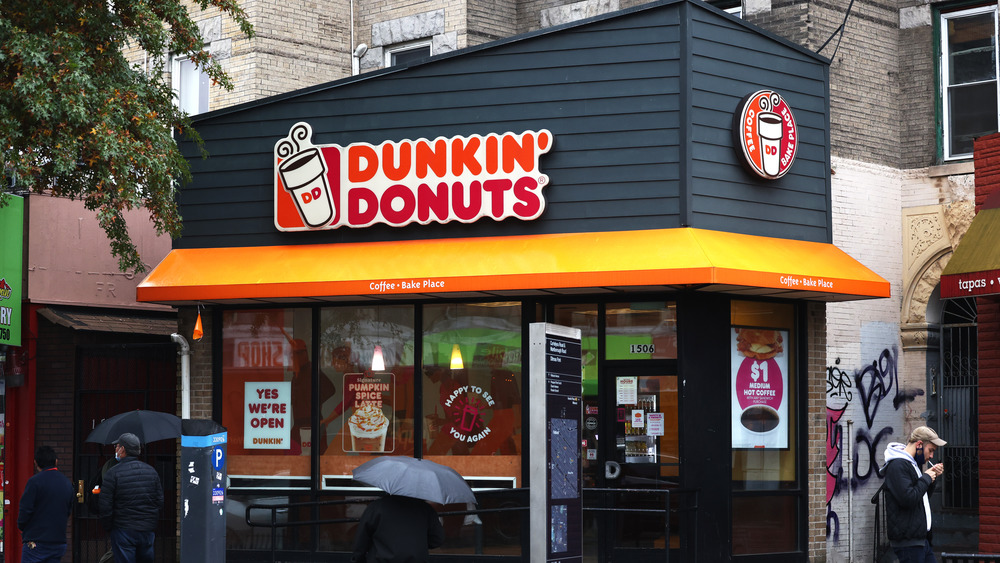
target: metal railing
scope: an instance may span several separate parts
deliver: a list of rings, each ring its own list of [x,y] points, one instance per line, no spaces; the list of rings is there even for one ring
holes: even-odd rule
[[[672,513],[693,512],[697,510],[697,490],[670,489],[583,488],[585,500],[596,495],[604,496],[600,506],[584,506],[583,513],[616,514],[635,514],[664,517],[664,562],[670,562]],[[244,516],[245,524],[252,528],[265,528],[270,530],[270,561],[278,561],[279,529],[295,527],[355,523],[360,519],[356,517],[288,519],[288,514],[301,512],[293,509],[365,504],[370,502],[380,495],[376,494],[369,499],[333,500],[316,500],[276,504],[250,504],[246,506]],[[480,516],[486,514],[524,512],[529,509],[528,502],[530,488],[477,491],[477,497],[487,498],[495,494],[520,496],[521,505],[495,508],[479,508],[471,510],[439,512],[439,516],[473,516],[475,520],[474,550],[477,555],[483,554],[483,526]],[[621,494],[663,495],[663,508],[615,507],[610,500]],[[690,529],[682,531],[681,548],[687,547],[690,552],[684,555],[687,560],[696,560],[696,519],[689,517]],[[681,508],[671,508],[672,495],[683,495],[693,501]],[[279,513],[285,516],[279,519]]]
[[[980,554],[978,553],[970,554],[942,553],[942,563],[1000,563],[1000,554]]]
[[[669,563],[671,550],[671,512],[695,512],[698,507],[698,491],[694,489],[636,489],[614,488],[585,488],[583,493],[601,494],[605,496],[604,506],[592,507],[583,506],[584,513],[591,512],[597,513],[663,515],[665,520],[664,529],[664,562]],[[663,495],[664,504],[662,509],[653,508],[614,507],[606,500],[608,496],[615,496],[622,494]],[[681,534],[681,549],[688,543],[689,552],[685,555],[688,560],[697,561],[697,542],[692,539],[697,537],[696,518],[689,518],[691,530]],[[691,495],[694,504],[683,508],[672,509],[671,504],[672,493],[686,496]]]
[[[368,504],[382,494],[378,493],[365,500],[354,499],[348,500],[318,500],[277,504],[248,504],[244,516],[246,526],[252,527],[270,528],[270,554],[272,562],[277,562],[278,528],[356,523],[361,520],[356,517],[350,517],[323,519],[303,519],[279,521],[279,513],[289,514],[295,508],[308,508],[330,506]],[[482,522],[478,515],[508,512],[526,511],[529,506],[515,506],[511,507],[487,508],[470,510],[437,512],[439,517],[474,515],[475,530],[474,545],[475,553],[480,556],[483,552],[483,543]],[[529,489],[499,489],[492,491],[479,491],[475,494],[480,497],[488,496],[492,493],[510,494],[513,490],[527,498]],[[252,517],[253,513],[259,511],[268,512],[268,518]]]

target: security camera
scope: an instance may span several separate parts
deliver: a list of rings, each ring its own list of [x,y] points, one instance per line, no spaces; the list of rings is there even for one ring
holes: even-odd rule
[[[367,52],[368,48],[367,44],[361,43],[356,48],[353,53],[354,58],[360,58]]]

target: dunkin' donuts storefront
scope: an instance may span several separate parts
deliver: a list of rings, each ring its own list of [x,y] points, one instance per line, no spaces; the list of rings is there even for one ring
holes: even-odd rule
[[[207,114],[195,123],[212,157],[204,160],[188,145],[195,180],[179,192],[185,235],[138,289],[139,300],[180,306],[186,335],[200,312],[206,336],[192,345],[192,408],[228,428],[227,547],[233,560],[306,560],[348,561],[355,524],[336,520],[358,516],[371,491],[352,481],[351,470],[376,455],[417,456],[454,467],[475,488],[482,513],[444,516],[447,539],[434,559],[527,561],[531,542],[544,540],[554,561],[663,561],[668,549],[673,561],[805,561],[825,550],[824,465],[807,457],[824,443],[825,302],[888,297],[889,283],[831,244],[828,61],[698,2],[678,0],[519,37]],[[580,509],[569,515],[552,510],[547,530],[528,526],[533,491],[566,490],[532,477],[532,444],[551,439],[556,427],[531,422],[544,397],[530,391],[529,326],[539,321],[579,330],[582,387],[562,450],[547,453],[579,469]],[[278,530],[246,524],[246,507],[315,502],[273,510]]]

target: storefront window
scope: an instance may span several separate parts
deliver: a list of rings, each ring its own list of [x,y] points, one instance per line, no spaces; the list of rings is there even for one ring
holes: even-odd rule
[[[423,457],[453,467],[467,478],[485,477],[497,479],[498,486],[512,486],[520,475],[522,360],[521,304],[517,302],[500,303],[429,305],[423,308],[423,407],[424,411]]]
[[[603,460],[598,459],[600,433],[598,419],[600,412],[599,382],[598,371],[599,344],[598,317],[600,305],[595,302],[585,304],[563,304],[555,306],[553,320],[554,324],[581,329],[582,378],[584,407],[583,448],[585,454],[582,459],[583,481],[585,487],[596,487],[599,481],[599,475],[604,466]]]
[[[611,303],[607,304],[606,355],[607,360],[677,359],[677,332],[675,303],[669,302],[632,302],[630,303]]]
[[[733,554],[745,554],[795,551],[798,547],[798,504],[802,495],[798,479],[796,430],[797,426],[797,394],[795,308],[790,304],[733,300],[731,307],[730,355],[732,359],[730,376],[731,390],[733,521]],[[786,530],[783,534],[759,533],[764,529]],[[758,491],[775,491],[763,495]]]
[[[222,375],[222,425],[229,429],[228,470],[231,477],[273,477],[272,485],[282,487],[310,487],[309,455],[312,441],[310,400],[312,392],[311,313],[308,309],[274,309],[270,310],[237,310],[223,312],[222,343],[223,354]]]
[[[414,306],[399,306],[338,307],[322,309],[320,313],[319,362],[319,380],[322,388],[329,390],[318,399],[321,468],[324,489],[350,484],[352,470],[373,455],[386,454],[414,456]]]
[[[598,394],[598,314],[599,306],[596,302],[589,304],[577,304],[555,305],[554,324],[580,329],[581,330],[583,394],[586,397],[591,396],[595,402]]]

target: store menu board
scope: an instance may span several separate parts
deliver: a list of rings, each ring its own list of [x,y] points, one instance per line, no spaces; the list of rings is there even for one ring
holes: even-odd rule
[[[733,327],[731,338],[731,402],[732,448],[787,448],[789,432],[788,419],[788,357],[784,347],[788,340],[788,331],[749,327]]]
[[[546,323],[531,323],[530,328],[530,388],[532,397],[544,397],[544,401],[532,401],[530,417],[532,428],[545,428],[545,433],[533,433],[529,446],[532,462],[530,474],[531,484],[530,522],[532,531],[530,560],[551,563],[582,562],[582,464],[581,455],[582,433],[582,363],[580,330]]]

